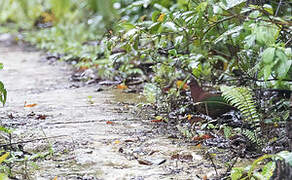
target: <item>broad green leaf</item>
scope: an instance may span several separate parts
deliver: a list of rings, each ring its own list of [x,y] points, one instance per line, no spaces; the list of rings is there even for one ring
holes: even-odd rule
[[[268,23],[262,23],[256,26],[255,25],[254,32],[256,36],[256,39],[259,44],[266,45],[266,46],[274,44],[276,40],[278,37],[280,29],[275,25]]]
[[[262,168],[262,172],[261,173],[264,177],[264,179],[269,179],[271,178],[276,167],[275,162],[271,161],[269,162]]]
[[[226,0],[227,5],[227,9],[233,8],[234,7],[244,2],[246,2],[246,0]]]
[[[151,34],[159,33],[158,32],[158,30],[161,26],[161,22],[156,22],[154,23],[149,27],[148,28]]]
[[[266,11],[270,14],[273,15],[274,14],[273,9],[273,7],[271,5],[267,4],[266,4],[263,6],[265,11]]]
[[[274,61],[275,54],[275,50],[277,49],[273,48],[270,47],[270,48],[265,49],[262,55],[262,61],[264,64],[268,64],[272,63],[273,59]]]
[[[223,40],[224,39],[225,39],[230,35],[234,33],[236,33],[240,32],[243,28],[243,26],[237,26],[233,28],[228,30],[228,31],[225,32],[217,38],[214,42],[215,44]]]
[[[128,22],[123,22],[125,23],[121,23],[120,26],[124,28],[126,30],[130,30],[136,28],[136,26]]]
[[[208,3],[206,2],[202,2],[196,7],[196,11],[199,13],[201,13],[205,11],[207,7]]]
[[[10,134],[12,133],[12,130],[7,128],[3,126],[0,126],[0,131]]]
[[[272,72],[272,69],[275,63],[271,64],[269,64],[264,66],[262,70],[263,70],[264,75],[264,79],[267,80],[270,76]]]
[[[277,154],[278,155],[281,157],[292,167],[292,153],[288,151],[282,151]]]
[[[292,62],[292,60],[291,60],[284,62],[281,60],[279,60],[280,63],[276,71],[280,79],[284,79],[286,76],[291,66]]]
[[[176,49],[172,49],[168,51],[169,54],[173,56],[177,56],[177,52]]]
[[[8,176],[6,174],[2,173],[0,173],[0,180],[9,180]]]
[[[253,34],[246,36],[244,40],[245,45],[244,46],[245,49],[249,49],[255,45],[256,36]]]
[[[230,175],[232,180],[239,180],[242,176],[245,170],[244,168],[232,168],[231,175]]]
[[[275,53],[276,53],[276,57],[277,57],[281,60],[279,61],[286,62],[288,61],[288,58],[283,50],[279,49],[277,49]]]
[[[3,69],[3,63],[0,63],[0,69]]]
[[[155,5],[154,3],[154,7],[160,11],[164,13],[169,13],[169,10],[161,5],[156,3]]]
[[[153,22],[157,22],[157,20],[161,13],[159,12],[161,11],[154,11],[152,14],[152,20]]]
[[[164,27],[164,28],[170,31],[176,32],[179,31],[179,27],[178,29],[174,23],[169,21],[170,22],[167,22],[161,25]]]
[[[285,78],[291,66],[292,60],[288,60],[288,58],[284,51],[281,49],[277,49],[275,53],[276,55],[277,60],[278,58],[278,62],[277,66],[278,65],[276,70],[277,74],[279,77],[281,79]]]
[[[179,36],[175,38],[175,42],[174,45],[177,46],[181,44],[183,40],[184,36]]]

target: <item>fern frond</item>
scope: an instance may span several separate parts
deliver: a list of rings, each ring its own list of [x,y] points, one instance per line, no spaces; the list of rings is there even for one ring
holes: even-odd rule
[[[249,129],[244,129],[243,131],[242,129],[242,134],[252,143],[258,146],[261,146],[262,144],[262,139],[258,138],[258,137],[255,131],[247,130]]]
[[[252,93],[251,92],[248,88],[244,87],[236,87],[230,86],[232,87],[226,86],[221,86],[222,95],[225,100],[233,106],[239,109],[243,116],[246,121],[258,122],[259,120],[259,116],[257,112],[255,102],[253,99]]]

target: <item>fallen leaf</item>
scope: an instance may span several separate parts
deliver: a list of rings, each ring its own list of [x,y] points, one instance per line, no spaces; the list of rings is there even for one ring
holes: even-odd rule
[[[53,180],[57,180],[57,176],[55,176]]]
[[[150,156],[157,152],[160,152],[156,150],[155,151],[151,151],[149,154]]]
[[[194,142],[195,141],[199,141],[209,139],[214,137],[208,134],[203,134],[205,135],[197,136],[193,137]]]
[[[171,156],[171,160],[178,159],[176,160],[187,161],[192,161],[193,160],[193,156],[190,154],[181,154],[183,155],[177,154],[175,154]]]
[[[120,140],[116,140],[115,139],[114,144],[120,144],[122,142]]]
[[[45,120],[47,117],[48,116],[44,114],[41,114],[37,115],[36,119],[41,120]]]
[[[201,136],[203,140],[204,139],[205,141],[205,139],[209,139],[214,137],[209,134],[205,134]]]
[[[111,121],[107,121],[106,124],[110,124],[113,125],[115,123]]]
[[[116,88],[124,90],[128,88],[125,84],[120,84],[116,86],[118,87]]]
[[[6,159],[9,155],[11,153],[7,152],[5,154],[0,157],[0,163],[2,163],[5,159],[6,161]]]
[[[191,120],[192,116],[193,115],[188,114],[187,117],[188,120]]]
[[[149,161],[145,160],[137,160],[139,164],[144,165],[152,165],[153,163]]]
[[[184,83],[184,81],[178,80],[177,82],[176,80],[176,85],[178,89],[182,89],[181,88],[185,90],[189,88],[188,87],[187,83]]]
[[[158,120],[162,120],[164,118],[161,116],[156,116],[155,119]]]
[[[208,180],[207,175],[204,175],[202,179],[205,180],[207,180],[207,178]]]
[[[15,118],[11,112],[8,116],[8,118],[13,119]]]
[[[162,122],[164,120],[160,119],[154,119],[156,120],[151,120],[151,122],[158,123],[158,122]]]
[[[26,116],[28,117],[32,117],[36,115],[33,111],[31,112]]]
[[[199,144],[194,147],[201,148],[202,148],[202,144],[200,142]]]
[[[25,104],[24,107],[33,107],[37,105],[38,104],[33,103],[35,104]]]

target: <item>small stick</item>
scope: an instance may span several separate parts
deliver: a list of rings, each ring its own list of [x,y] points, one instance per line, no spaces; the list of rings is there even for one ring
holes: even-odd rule
[[[216,166],[210,154],[209,153],[208,151],[207,154],[207,155],[211,161],[213,167],[214,167],[216,174],[217,177],[218,175],[218,174]]]
[[[43,140],[46,139],[55,138],[69,136],[67,135],[60,135],[58,136],[54,136],[42,138],[39,138],[25,141],[21,141],[13,143],[5,144],[0,144],[0,147],[4,147],[13,145],[27,143],[35,141]]]

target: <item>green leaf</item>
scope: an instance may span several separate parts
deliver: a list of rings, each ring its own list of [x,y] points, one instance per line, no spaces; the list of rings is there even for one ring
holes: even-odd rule
[[[291,66],[292,62],[292,60],[283,62],[282,60],[279,60],[280,63],[276,71],[278,76],[279,76],[280,79],[284,79],[286,76]]]
[[[121,23],[120,26],[124,28],[124,29],[128,31],[129,30],[136,28],[136,26],[128,22],[123,22],[125,23]]]
[[[265,11],[272,15],[274,14],[272,6],[268,4],[266,4],[263,6]]]
[[[238,180],[242,177],[245,170],[243,169],[245,168],[240,168],[242,167],[238,168],[232,168],[231,175],[230,175],[232,180]]]
[[[4,105],[6,101],[7,96],[7,92],[5,88],[4,89],[4,85],[0,80],[0,102]]]
[[[271,161],[267,163],[262,169],[262,173],[261,173],[264,177],[264,179],[269,179],[271,178],[276,167],[275,162]]]
[[[6,174],[2,173],[0,173],[0,180],[9,180],[8,176]]]
[[[172,49],[168,51],[169,54],[173,56],[177,56],[177,52],[176,49]]]
[[[285,78],[291,66],[292,62],[292,60],[288,60],[288,58],[283,50],[279,49],[277,49],[275,53],[278,60],[278,65],[276,70],[277,74],[281,80],[282,79]]]
[[[196,7],[196,11],[199,13],[201,13],[205,11],[207,7],[208,3],[209,2],[202,2]]]
[[[275,50],[277,49],[273,48],[268,48],[266,49],[265,49],[262,55],[262,62],[265,64],[269,64],[273,62],[275,55]]]
[[[227,9],[226,10],[234,7],[244,2],[246,2],[246,0],[226,0],[227,5]]]
[[[243,28],[243,26],[237,26],[233,28],[228,30],[218,37],[214,42],[215,44],[223,40],[223,39],[227,39],[228,36],[234,33],[236,33],[240,32]]]
[[[282,151],[277,154],[278,155],[283,158],[286,162],[287,163],[292,167],[292,153],[288,151]]]
[[[158,30],[161,26],[161,22],[156,22],[154,23],[148,28],[151,34],[159,33],[158,32]]]
[[[3,63],[0,63],[0,69],[3,69]]]
[[[152,14],[152,20],[153,22],[157,22],[157,20],[161,13],[159,12],[161,11],[154,11]]]
[[[266,45],[266,46],[274,44],[276,40],[278,37],[280,29],[276,25],[269,23],[263,22],[265,23],[261,23],[254,27],[254,31],[253,31],[256,36],[256,39],[258,43],[262,45]]]

